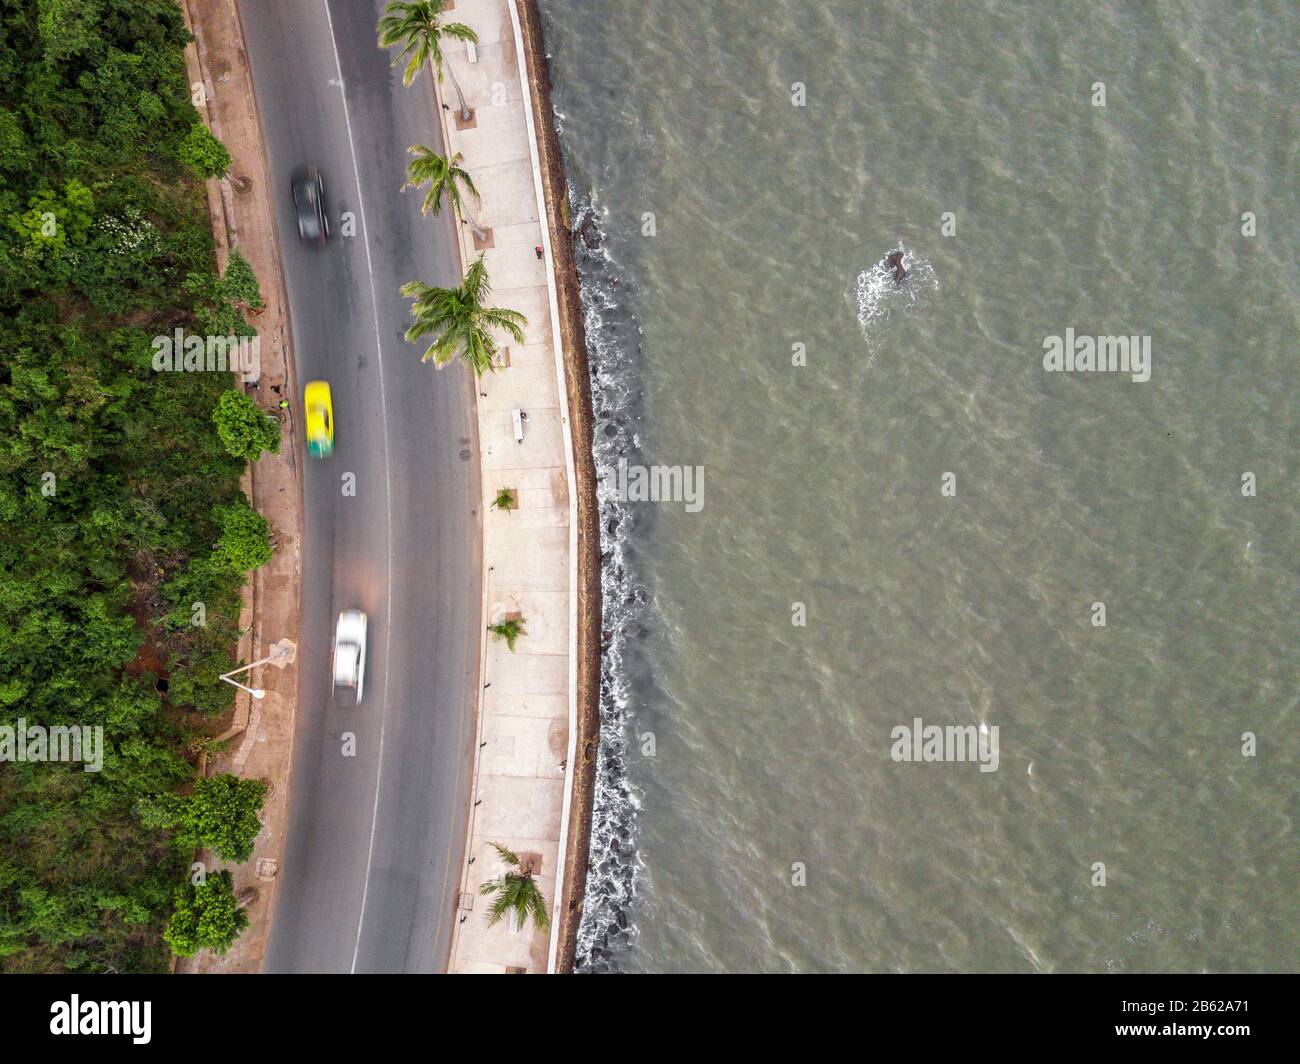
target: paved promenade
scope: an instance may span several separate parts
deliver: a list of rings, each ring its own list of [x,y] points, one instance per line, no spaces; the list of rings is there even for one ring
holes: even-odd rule
[[[509,344],[502,368],[480,381],[478,403],[484,510],[485,624],[520,614],[526,629],[512,654],[501,639],[484,640],[483,679],[466,867],[450,963],[451,972],[545,972],[554,965],[559,918],[554,898],[560,895],[575,739],[577,607],[577,519],[572,455],[552,254],[517,12],[510,0],[456,0],[446,20],[467,23],[479,36],[474,58],[460,41],[444,40],[444,53],[474,115],[469,123],[459,121],[459,103],[449,78],[438,88],[447,153],[459,152],[483,199],[476,216],[488,239],[478,243],[469,226],[460,226],[462,253],[467,264],[482,254],[494,289],[490,304],[522,311],[528,320],[525,345]],[[479,896],[479,885],[502,872],[494,841],[530,860],[552,915],[552,933],[512,929],[505,919],[489,929],[484,912],[491,899]],[[502,488],[513,489],[519,506],[507,512],[491,506]],[[516,411],[521,412],[522,442],[517,438]]]

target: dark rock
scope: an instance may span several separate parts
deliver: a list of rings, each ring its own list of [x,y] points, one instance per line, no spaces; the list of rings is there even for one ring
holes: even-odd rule
[[[595,249],[600,247],[603,242],[603,237],[592,213],[587,211],[580,225],[579,230],[583,242],[588,249]]]

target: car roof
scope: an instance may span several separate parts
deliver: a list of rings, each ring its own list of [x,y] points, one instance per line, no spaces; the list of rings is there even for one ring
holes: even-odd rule
[[[334,673],[336,680],[344,680],[351,679],[357,671],[359,652],[359,646],[354,643],[340,643],[336,651]]]

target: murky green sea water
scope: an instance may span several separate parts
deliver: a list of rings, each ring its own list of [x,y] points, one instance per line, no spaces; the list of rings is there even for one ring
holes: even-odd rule
[[[558,112],[576,204],[595,210],[582,263],[600,414],[599,461],[703,467],[703,506],[620,502],[605,488],[607,625],[606,750],[582,963],[594,970],[1147,971],[1295,970],[1300,952],[1296,815],[1300,545],[1297,479],[1297,6],[1281,0],[1204,3],[707,0],[542,0]],[[1066,333],[1150,337],[1150,375],[1045,371],[1044,339]],[[913,722],[997,728],[999,765],[893,760],[891,730]],[[900,247],[913,274],[898,288],[878,264]]]

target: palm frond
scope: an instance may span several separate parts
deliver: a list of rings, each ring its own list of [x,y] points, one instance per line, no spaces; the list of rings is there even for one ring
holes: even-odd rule
[[[524,343],[525,335],[522,328],[528,321],[522,313],[511,309],[501,308],[483,308],[480,316],[481,320],[485,325],[505,331],[518,343]]]
[[[425,145],[413,144],[408,147],[408,152],[413,158],[407,163],[406,181],[402,186],[402,190],[428,185],[428,190],[422,205],[422,214],[439,213],[442,199],[446,196],[458,218],[464,219],[466,215],[464,208],[463,193],[471,195],[477,203],[482,202],[469,174],[459,165],[463,158],[462,153],[456,153],[449,159],[438,154]]]
[[[413,301],[411,308],[412,322],[405,334],[409,343],[431,335],[433,339],[421,360],[443,365],[457,353],[478,377],[494,369],[498,344],[492,333],[495,328],[506,333],[518,343],[525,342],[526,317],[520,312],[507,308],[486,307],[481,303],[492,290],[482,255],[470,267],[461,286],[451,289],[437,288],[421,282],[409,282],[401,287],[402,294]]]
[[[455,23],[448,23],[441,26],[442,35],[477,44],[478,40],[476,32],[465,24]]]
[[[509,865],[516,868],[520,867],[520,859],[515,853],[498,843],[490,843],[494,848],[502,859]]]
[[[541,889],[533,877],[531,866],[518,872],[510,871],[495,879],[480,884],[479,892],[481,896],[496,895],[487,911],[488,925],[492,926],[508,913],[514,913],[521,928],[531,919],[536,928],[544,932],[550,928],[550,919]],[[503,860],[513,868],[521,868],[519,856],[498,843],[491,843]]]
[[[439,41],[444,36],[477,43],[477,35],[471,28],[459,23],[441,24],[440,19],[445,0],[395,0],[386,5],[377,25],[379,46],[385,48],[401,45],[401,49],[394,61],[393,67],[407,61],[403,74],[403,83],[409,86],[426,63],[432,63],[439,81],[443,75],[444,60]]]
[[[487,273],[483,253],[471,264],[460,287],[469,301],[476,304],[487,298],[491,292],[491,285]]]

